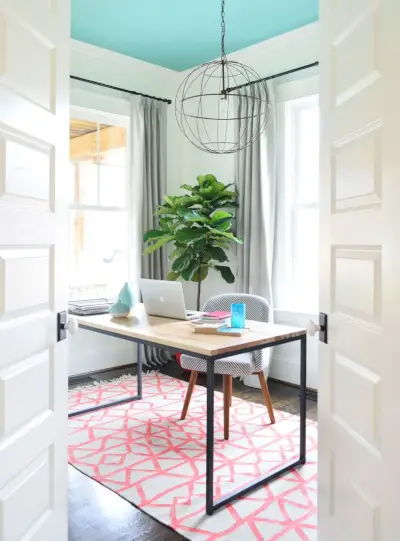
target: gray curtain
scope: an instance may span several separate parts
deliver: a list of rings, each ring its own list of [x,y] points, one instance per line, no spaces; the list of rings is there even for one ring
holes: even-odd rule
[[[142,98],[140,102],[140,111],[143,127],[143,155],[142,178],[142,205],[141,240],[145,231],[158,227],[158,220],[153,214],[157,209],[157,205],[162,203],[167,187],[166,177],[167,173],[167,104],[154,100]],[[165,250],[161,249],[149,255],[141,257],[141,277],[153,279],[166,279],[167,271],[167,258]],[[169,352],[156,348],[145,346],[145,365],[156,368],[166,363],[172,358]],[[142,241],[141,252],[146,248]],[[135,146],[135,140],[131,144]]]
[[[144,142],[143,147],[143,177],[142,200],[142,232],[158,227],[158,219],[152,215],[157,209],[157,205],[162,203],[167,187],[166,177],[167,173],[167,141],[166,137],[167,119],[167,104],[159,101],[143,98],[140,103],[143,119]],[[165,250],[161,249],[148,256],[142,258],[141,276],[145,278],[158,279],[166,279],[167,271],[167,261]]]
[[[263,297],[273,306],[272,289],[271,285],[275,230],[276,186],[275,141],[275,110],[273,102],[272,86],[269,86],[271,105],[267,127],[261,137],[251,145],[236,154],[235,173],[235,181],[239,196],[239,206],[237,217],[238,236],[245,241],[237,250],[237,288],[239,292],[259,295]],[[244,119],[236,123],[237,137],[252,129],[254,123],[258,121],[254,114],[254,100],[249,100],[244,96],[237,98],[237,118]]]
[[[275,109],[273,101],[273,89],[271,84],[269,88],[271,105],[267,127],[261,137],[251,145],[236,154],[235,159],[235,181],[239,196],[238,200],[239,204],[237,219],[238,236],[245,242],[237,247],[237,292],[260,295],[267,300],[273,309],[272,282],[272,276],[275,236],[276,184],[275,131]],[[243,119],[236,122],[236,138],[243,137],[247,130],[252,130],[257,122],[255,100],[249,100],[245,96],[236,98],[236,117]],[[252,386],[259,386],[253,377],[245,377],[245,384]],[[264,354],[269,357],[270,352],[266,349]],[[273,310],[271,310],[271,323],[273,320]],[[257,98],[257,87],[254,91]],[[270,363],[266,360],[266,366]]]

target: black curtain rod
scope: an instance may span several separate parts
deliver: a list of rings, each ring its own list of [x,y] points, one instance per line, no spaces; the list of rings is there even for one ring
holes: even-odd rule
[[[172,103],[170,99],[161,98],[130,90],[87,79],[76,76],[70,75],[71,79],[118,91],[126,93],[133,95],[137,95],[158,101],[164,102],[168,104]],[[319,62],[318,61],[313,63],[272,75],[231,88],[226,88],[228,93],[251,85],[270,80],[287,75],[301,71],[307,69],[318,66]]]
[[[227,88],[226,92],[230,93],[231,92],[255,84],[265,81],[271,80],[280,77],[294,73],[307,69],[318,66],[319,62],[318,61],[313,63],[306,65],[301,66],[296,68],[272,75],[253,81],[236,86],[237,87]]]
[[[157,97],[138,92],[117,87],[103,83],[71,75],[70,76],[71,79],[99,86],[126,93],[133,95],[137,95],[158,101],[164,102],[168,104],[172,104],[171,100]]]

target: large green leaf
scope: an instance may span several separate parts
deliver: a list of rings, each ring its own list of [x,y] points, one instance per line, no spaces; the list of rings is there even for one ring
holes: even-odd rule
[[[228,212],[222,210],[218,210],[213,214],[212,219],[212,227],[216,228],[216,229],[224,231],[228,231],[231,227],[232,223],[233,218],[234,220],[234,215]]]
[[[170,197],[166,195],[164,195],[164,199],[168,206],[172,207],[173,209],[174,205],[174,201],[173,198]]]
[[[208,233],[208,229],[203,227],[194,227],[190,228],[186,227],[176,231],[175,236],[178,241],[184,243],[189,243],[204,238]]]
[[[173,264],[172,266],[172,270],[179,273],[189,266],[190,265],[192,261],[192,257],[189,256],[191,255],[184,254],[176,259]]]
[[[159,219],[159,223],[162,230],[166,232],[168,231],[169,232],[173,231],[175,228],[176,221],[170,218],[166,217],[160,217]]]
[[[182,218],[183,216],[189,212],[190,212],[189,208],[185,206],[180,206],[177,210],[177,215]]]
[[[193,192],[195,189],[196,188],[187,184],[184,184],[180,186],[180,188],[188,191]]]
[[[190,281],[194,272],[196,271],[199,266],[199,262],[197,260],[193,260],[191,264],[181,272],[181,277],[186,281]]]
[[[215,267],[214,268],[220,272],[223,279],[228,283],[234,283],[235,281],[235,277],[231,269],[227,266],[223,266],[215,265]]]
[[[232,228],[232,224],[230,220],[222,220],[214,224],[213,225],[214,228],[219,230],[220,231],[227,231]]]
[[[228,240],[222,237],[221,237],[218,239],[213,241],[213,246],[221,247],[221,248],[225,249],[229,249],[230,247]]]
[[[177,272],[172,272],[174,271],[170,272],[169,272],[167,276],[167,280],[172,281],[176,281],[180,276],[181,275]]]
[[[213,224],[220,221],[220,220],[233,219],[234,216],[230,213],[227,212],[223,210],[218,210],[214,212],[211,218]]]
[[[223,231],[210,227],[207,228],[215,235],[218,236],[222,236],[230,239],[240,244],[243,244],[243,240],[235,237],[233,234],[233,233]]]
[[[171,261],[175,258],[181,255],[182,255],[182,249],[180,248],[178,248],[174,250],[169,254],[168,259]]]
[[[168,237],[164,237],[156,242],[147,247],[145,251],[144,250],[143,255],[148,255],[152,253],[163,246],[165,244],[174,239],[174,236],[166,236]]]
[[[199,196],[184,196],[179,198],[178,198],[176,202],[175,202],[177,206],[177,210],[176,211],[178,215],[182,215],[182,213],[187,212],[192,209],[199,207],[201,207],[203,201],[201,197]]]
[[[204,281],[207,277],[209,268],[208,265],[202,265],[196,269],[192,275],[191,280],[194,282],[200,282]]]
[[[210,186],[201,188],[199,191],[199,193],[203,198],[208,199],[212,199],[215,194],[215,191],[213,186],[212,185]]]
[[[210,221],[208,217],[201,214],[197,211],[190,211],[185,213],[182,217],[183,217],[185,221],[190,222],[198,222],[205,223]]]
[[[158,210],[152,215],[156,216],[160,216],[162,215],[166,217],[176,217],[176,213],[175,213],[174,209],[167,207],[163,206],[159,206]]]
[[[221,247],[213,246],[211,246],[206,249],[208,254],[210,254],[211,258],[215,260],[220,262],[224,262],[228,260],[228,257],[225,252]]]
[[[217,182],[217,180],[215,176],[211,174],[208,174],[204,176],[205,180],[212,182]]]
[[[162,237],[166,235],[169,235],[169,233],[159,229],[154,229],[156,230],[150,230],[145,233],[143,239],[144,242],[148,242],[148,241],[153,239],[154,240]]]

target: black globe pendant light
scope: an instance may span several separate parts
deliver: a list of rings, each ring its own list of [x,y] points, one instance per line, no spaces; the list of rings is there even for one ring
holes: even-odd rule
[[[239,62],[227,60],[225,49],[225,0],[221,0],[221,59],[203,64],[193,70],[184,80],[179,87],[175,102],[175,108],[178,125],[185,136],[194,146],[206,152],[216,154],[230,154],[244,149],[259,139],[268,122],[270,106],[270,101],[267,83],[259,77],[255,70]]]

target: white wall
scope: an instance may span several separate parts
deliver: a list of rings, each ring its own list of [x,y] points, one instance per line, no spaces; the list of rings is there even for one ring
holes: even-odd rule
[[[319,23],[315,23],[229,55],[228,59],[238,61],[256,70],[261,77],[285,71],[303,65],[313,63],[319,59]],[[179,133],[176,140],[180,149],[181,175],[172,176],[168,187],[170,194],[179,193],[179,186],[184,182],[191,184],[195,182],[198,174],[213,173],[220,181],[229,182],[234,181],[234,155],[214,155],[203,152],[194,147]],[[299,356],[294,343],[274,349],[270,369],[270,376],[294,383],[299,384]],[[209,278],[204,282],[202,300],[221,292],[235,291],[235,286],[226,284],[219,276],[210,274]],[[316,339],[309,339],[308,356],[308,387],[318,388],[317,377],[317,354]],[[275,322],[300,326],[304,326],[312,316],[277,311],[274,315]],[[195,307],[196,289],[196,284],[184,284],[187,303],[190,308]],[[180,81],[188,75],[191,69],[180,74]]]
[[[174,97],[178,76],[176,72],[103,49],[80,42],[71,39],[71,74],[84,78],[161,97],[170,98]],[[135,347],[133,343],[83,330],[79,330],[77,334],[69,337],[69,375],[73,375],[136,362]],[[125,115],[129,115],[129,108],[126,94],[109,91],[90,85],[82,83],[72,82],[71,89],[71,104],[94,109]],[[168,179],[176,178],[176,171],[179,162],[176,156],[178,150],[173,142],[175,135],[175,122],[173,106],[169,106],[168,151]]]

